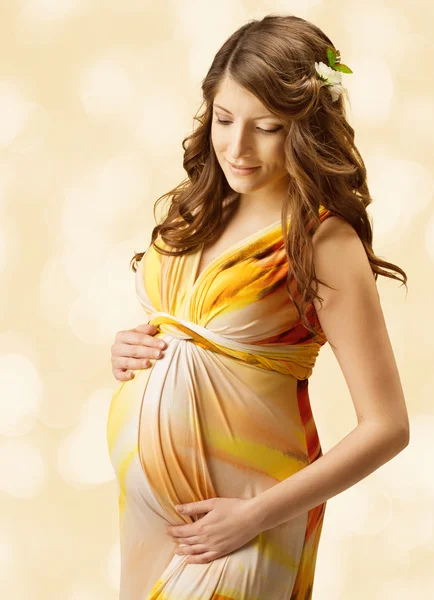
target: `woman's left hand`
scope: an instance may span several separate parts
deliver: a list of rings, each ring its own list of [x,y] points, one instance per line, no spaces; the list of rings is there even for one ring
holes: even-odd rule
[[[205,500],[176,506],[179,512],[186,515],[203,514],[205,515],[193,523],[181,525],[172,525],[167,527],[167,533],[172,536],[173,540],[180,544],[185,544],[177,548],[176,554],[183,555],[188,555],[186,560],[190,563],[206,563],[228,554],[244,545],[261,532],[261,530],[253,517],[250,499],[228,498],[215,497]],[[183,511],[179,510],[180,506],[184,507]]]

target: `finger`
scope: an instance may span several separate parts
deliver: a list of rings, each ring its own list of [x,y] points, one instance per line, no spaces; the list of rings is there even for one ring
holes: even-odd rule
[[[166,531],[175,538],[186,537],[190,537],[198,534],[196,522],[191,524],[187,524],[176,526],[170,526],[170,528]]]
[[[115,369],[113,372],[114,377],[118,380],[121,381],[126,381],[131,379],[134,378],[134,374],[132,371],[120,369]]]
[[[138,333],[143,335],[143,333],[148,335],[153,336],[158,332],[158,327],[148,323],[144,323],[146,324],[141,324],[134,328],[129,329],[125,330],[121,330],[117,332],[115,337],[116,341],[123,341],[126,337],[130,337],[131,332],[134,335]]]
[[[184,544],[180,544],[178,548],[175,550],[175,554],[184,555],[192,555],[203,554],[209,552],[209,548],[203,544],[196,544],[192,545]]]
[[[117,370],[115,369],[129,370],[131,371],[145,369],[151,366],[151,362],[155,359],[134,359],[126,357],[120,357],[112,360],[112,371]]]
[[[201,540],[199,536],[195,535],[196,536],[184,537],[180,537],[178,538],[172,537],[172,541],[175,543],[180,544],[188,544],[192,545],[193,544],[197,544],[201,543]]]
[[[160,357],[159,352],[162,352],[163,349],[159,348],[154,345],[128,344],[118,344],[112,348],[112,360],[113,362],[120,358],[132,358],[136,359],[151,358],[156,358]]]
[[[167,343],[162,339],[149,334],[131,331],[127,331],[121,336],[117,337],[115,342],[112,347],[112,352],[119,354],[119,347],[123,347],[127,345],[142,346],[148,346],[156,348],[167,348]]]
[[[151,366],[151,361],[147,359],[137,361],[131,358],[124,361],[120,360],[120,361],[113,365],[112,370],[113,375],[117,378],[117,375],[125,375],[134,371],[140,371],[143,369],[147,369]],[[126,377],[121,377],[124,379]]]
[[[158,327],[154,325],[147,323],[143,323],[145,324],[140,324],[131,330],[135,331],[147,333],[152,335],[156,333],[158,331]]]
[[[161,358],[165,355],[162,355],[158,357],[142,358],[131,358],[128,356],[116,356],[112,357],[112,370],[117,369],[129,369],[133,371],[137,369],[145,369],[151,365],[151,361],[156,360],[156,358]]]
[[[189,503],[181,505],[176,505],[175,509],[179,512],[186,515],[192,515],[201,514],[205,511],[210,511],[214,509],[218,498],[211,498],[203,500]]]
[[[188,555],[186,558],[186,562],[190,563],[199,564],[207,563],[212,561],[218,558],[223,555],[216,552],[209,551],[211,552],[206,552],[202,554],[194,555]]]
[[[155,348],[166,348],[167,346],[166,342],[160,338],[154,336],[144,332],[135,331],[131,330],[122,332],[122,335],[118,335],[115,342],[112,347],[112,351],[117,352],[119,347],[128,344],[136,346],[151,346]]]

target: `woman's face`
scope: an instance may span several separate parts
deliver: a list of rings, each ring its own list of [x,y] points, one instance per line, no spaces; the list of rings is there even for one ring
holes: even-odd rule
[[[255,191],[281,193],[287,186],[289,176],[284,164],[284,143],[287,132],[285,124],[279,117],[275,116],[262,104],[258,98],[229,78],[225,78],[222,82],[213,102],[213,119],[211,133],[213,147],[220,165],[231,188],[242,194],[250,195]],[[258,168],[247,174],[237,174],[231,168],[230,163],[241,166]]]

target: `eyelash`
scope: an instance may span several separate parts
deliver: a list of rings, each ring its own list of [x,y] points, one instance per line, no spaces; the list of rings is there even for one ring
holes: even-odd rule
[[[274,134],[280,131],[281,127],[278,128],[274,130],[265,130],[261,128],[258,128],[260,131],[266,134]],[[231,123],[229,122],[231,121],[220,120],[218,117],[215,122],[224,126],[226,126]]]

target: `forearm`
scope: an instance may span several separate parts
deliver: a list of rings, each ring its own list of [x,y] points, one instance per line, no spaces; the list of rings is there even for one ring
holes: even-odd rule
[[[400,434],[391,428],[371,422],[362,422],[329,451],[311,464],[251,499],[251,516],[256,519],[262,530],[271,528],[289,520],[319,505],[350,487],[369,475],[404,449],[408,442],[405,434]]]

